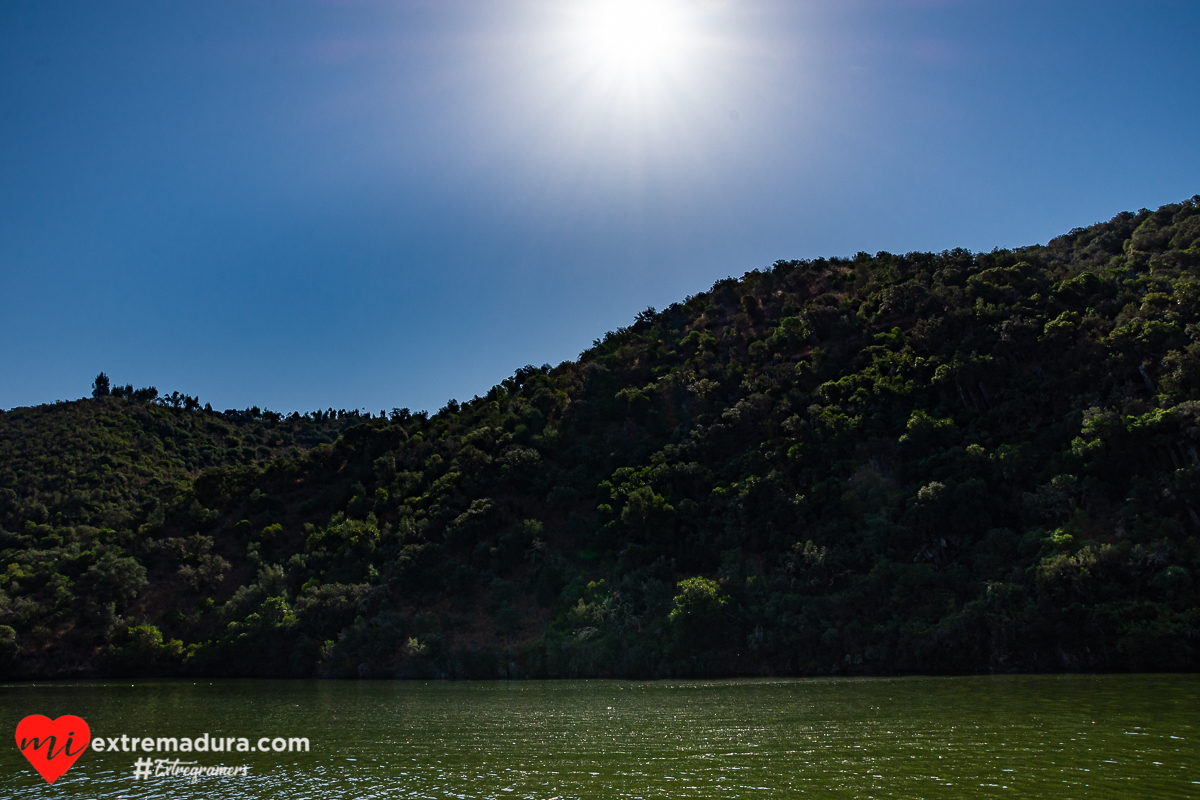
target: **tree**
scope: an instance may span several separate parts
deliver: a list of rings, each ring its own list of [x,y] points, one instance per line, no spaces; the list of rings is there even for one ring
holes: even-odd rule
[[[104,372],[100,372],[93,382],[92,389],[92,397],[97,398],[104,397],[110,395],[110,380]]]
[[[727,625],[724,613],[730,599],[721,593],[721,587],[716,581],[698,576],[678,582],[679,593],[674,599],[674,608],[668,613],[668,620],[676,629],[680,644],[688,651],[693,652],[719,646],[725,637]]]

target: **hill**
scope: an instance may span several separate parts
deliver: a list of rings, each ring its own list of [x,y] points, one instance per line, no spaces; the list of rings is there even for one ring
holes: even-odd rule
[[[215,412],[178,393],[165,400],[127,387],[82,400],[0,413],[0,667],[8,677],[190,674],[373,677],[628,676],[1078,670],[1191,670],[1200,659],[1200,327],[1200,196],[1182,203],[1121,215],[1038,246],[976,254],[964,250],[777,262],[611,331],[573,362],[521,369],[485,394],[429,414],[396,409],[385,415]]]

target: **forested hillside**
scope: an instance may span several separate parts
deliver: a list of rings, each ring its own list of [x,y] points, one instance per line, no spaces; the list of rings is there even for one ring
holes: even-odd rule
[[[1191,670],[1200,658],[1200,198],[1073,231],[1042,246],[975,254],[963,250],[781,262],[730,280],[605,335],[574,362],[522,369],[484,394],[428,414],[395,409],[385,415],[213,412],[192,398],[97,384],[94,398],[0,413],[0,666],[6,677],[152,674],[389,677],[631,676],[1047,670]]]

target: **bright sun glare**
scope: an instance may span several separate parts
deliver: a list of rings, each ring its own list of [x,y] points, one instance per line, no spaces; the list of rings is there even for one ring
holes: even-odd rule
[[[670,0],[595,0],[583,8],[577,23],[580,54],[591,66],[609,73],[614,77],[641,79],[650,77],[650,73],[674,67],[681,57],[686,37],[686,19],[677,2]]]
[[[716,29],[716,0],[545,0],[548,48],[538,62],[538,76],[544,88],[539,94],[547,114],[543,130],[554,130],[559,146],[586,154],[595,163],[597,153],[639,153],[669,153],[672,158],[700,147],[699,135],[722,100],[724,74],[714,75],[714,66],[728,64],[729,37]]]

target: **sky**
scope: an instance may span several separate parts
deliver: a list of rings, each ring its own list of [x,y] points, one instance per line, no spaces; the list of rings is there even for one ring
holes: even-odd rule
[[[893,0],[508,0],[224,2],[4,0],[0,19],[0,409],[84,397],[102,369],[116,382],[192,394],[216,408],[431,410],[480,394],[523,365],[567,361],[648,306],[659,308],[779,259],[1026,246],[1139,207],[1153,208],[1200,194],[1200,2]]]

